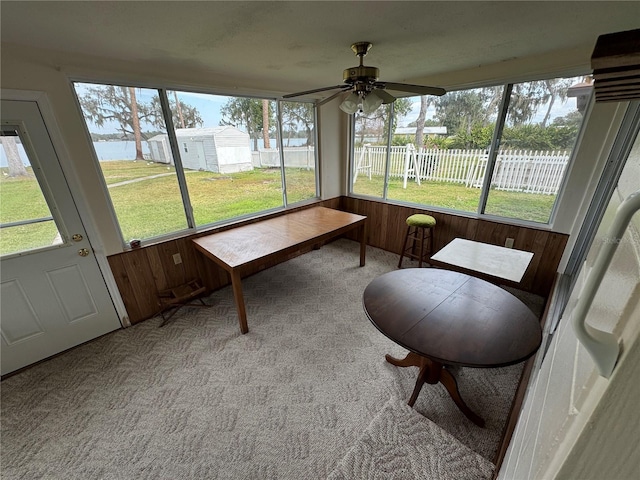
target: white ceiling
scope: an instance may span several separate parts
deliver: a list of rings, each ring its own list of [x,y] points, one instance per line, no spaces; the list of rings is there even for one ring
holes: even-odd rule
[[[370,1],[272,2],[216,1],[126,2],[100,1],[59,2],[1,1],[1,37],[3,42],[122,60],[174,69],[186,68],[222,78],[234,78],[259,90],[284,93],[340,84],[343,70],[358,63],[349,46],[355,41],[368,41],[374,44],[364,64],[380,67],[380,80],[415,83],[444,78],[443,74],[517,61],[523,57],[542,58],[547,55],[566,52],[568,65],[587,67],[598,35],[640,27],[640,2],[582,1],[546,2],[428,2]]]

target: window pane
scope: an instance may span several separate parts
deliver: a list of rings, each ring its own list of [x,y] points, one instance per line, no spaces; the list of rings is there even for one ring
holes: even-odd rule
[[[390,116],[390,105],[381,105],[377,110],[368,115],[359,110],[354,117],[355,127],[352,181],[352,193],[382,198],[384,194],[384,182],[387,154],[388,132]]]
[[[592,87],[590,81],[577,76],[577,78],[560,78],[515,84],[509,102],[506,121],[502,136],[501,147],[496,161],[485,213],[543,223],[549,222],[556,198],[566,172],[566,168],[582,122],[584,110]]]
[[[282,122],[282,137],[287,199],[288,204],[311,199],[317,197],[316,184],[315,122],[314,106],[310,103],[289,101],[280,103]]]
[[[187,222],[172,155],[167,143],[162,145],[161,155],[151,156],[150,144],[166,136],[166,129],[160,105],[159,96],[156,90],[135,87],[76,83],[75,88],[85,118],[116,215],[125,241],[151,238],[187,228]]]
[[[196,225],[201,226],[236,217],[283,206],[281,169],[275,134],[277,128],[275,102],[270,100],[212,95],[208,94],[169,91],[168,95],[190,198]],[[158,146],[151,145],[151,158],[163,150],[158,138]]]
[[[55,245],[63,243],[60,235],[27,155],[18,135],[18,130],[4,126],[0,138],[0,169],[1,173],[0,182],[0,255],[22,252],[33,249]]]
[[[404,116],[399,116],[399,127],[394,130],[393,143],[400,150],[396,154],[398,161],[391,163],[387,198],[391,199],[469,212],[477,212],[488,154],[503,90],[503,86],[449,92],[440,97],[429,96],[398,99],[395,103],[408,101],[410,106],[403,108]],[[420,118],[424,119],[421,141],[417,125]]]

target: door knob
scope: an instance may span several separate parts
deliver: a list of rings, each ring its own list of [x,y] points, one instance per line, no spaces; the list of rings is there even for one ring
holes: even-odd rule
[[[82,240],[83,238],[84,237],[80,234],[76,234],[72,235],[72,241],[78,242]]]
[[[78,254],[83,257],[85,257],[89,255],[89,250],[85,248],[78,250]]]

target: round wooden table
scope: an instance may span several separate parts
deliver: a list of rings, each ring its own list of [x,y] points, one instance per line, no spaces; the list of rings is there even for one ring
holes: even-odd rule
[[[467,407],[460,395],[455,378],[445,365],[488,368],[508,366],[525,360],[534,354],[540,346],[542,335],[539,321],[527,306],[507,291],[486,281],[457,272],[433,268],[412,268],[389,272],[373,280],[364,291],[363,302],[365,313],[376,328],[391,340],[410,351],[403,360],[386,355],[386,360],[397,367],[416,366],[420,368],[415,387],[408,404],[413,406],[424,383],[435,384],[439,382],[443,384],[459,408],[473,422],[483,428],[484,420]]]

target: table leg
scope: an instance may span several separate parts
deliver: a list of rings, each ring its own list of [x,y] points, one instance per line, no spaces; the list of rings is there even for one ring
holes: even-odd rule
[[[247,322],[246,311],[243,295],[240,273],[239,270],[235,269],[230,272],[231,279],[233,292],[238,314],[240,329],[241,333],[245,335],[249,331]]]
[[[440,373],[440,377],[439,381],[443,384],[458,407],[468,419],[481,428],[485,426],[485,421],[471,410],[465,403],[460,395],[455,378],[450,372],[443,368]]]
[[[404,359],[398,359],[388,354],[385,357],[386,361],[390,363],[395,366],[402,367],[415,366],[420,367],[422,366],[424,357],[412,352],[409,352]]]
[[[366,223],[367,222],[363,221],[359,229],[360,251],[360,267],[365,266],[366,248]]]
[[[455,378],[441,363],[433,361],[425,357],[412,352],[409,352],[404,359],[398,359],[387,354],[385,360],[395,366],[402,367],[416,366],[420,368],[412,394],[408,402],[409,406],[413,407],[418,397],[424,383],[435,384],[439,382],[446,388],[454,402],[465,416],[475,424],[483,428],[486,422],[468,407],[460,395]]]

